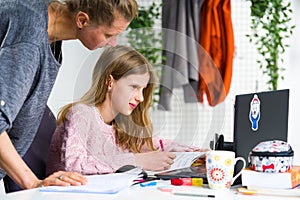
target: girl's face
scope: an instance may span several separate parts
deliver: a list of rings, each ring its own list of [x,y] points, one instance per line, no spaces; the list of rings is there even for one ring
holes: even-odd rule
[[[143,91],[145,87],[146,88],[149,81],[150,77],[148,73],[144,73],[146,74],[135,74],[127,76],[116,81],[117,80],[112,80],[111,89],[111,104],[113,115],[115,116],[120,113],[124,115],[130,115],[135,108],[136,108],[138,104],[144,101]]]

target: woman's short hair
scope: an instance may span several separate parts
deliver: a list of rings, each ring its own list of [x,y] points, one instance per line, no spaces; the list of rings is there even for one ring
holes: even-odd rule
[[[104,25],[111,26],[115,19],[115,17],[119,15],[129,22],[137,16],[138,12],[138,3],[134,0],[60,0],[67,8],[69,13],[75,15],[80,11],[84,12],[88,14],[92,23],[96,23],[98,25]]]

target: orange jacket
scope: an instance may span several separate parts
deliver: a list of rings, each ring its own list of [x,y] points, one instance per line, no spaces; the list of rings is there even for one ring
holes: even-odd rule
[[[212,107],[225,100],[230,88],[232,74],[232,70],[234,51],[234,37],[231,16],[231,5],[230,0],[206,0],[203,4],[201,9],[200,36],[199,42],[202,48],[200,48],[198,53],[199,57],[199,95],[198,97],[200,102],[203,102],[203,96],[206,94],[208,102]]]

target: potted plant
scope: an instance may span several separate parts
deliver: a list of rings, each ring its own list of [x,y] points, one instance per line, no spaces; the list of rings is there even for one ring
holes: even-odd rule
[[[282,66],[283,60],[282,55],[286,50],[286,48],[290,46],[287,43],[287,39],[292,35],[295,25],[291,25],[291,13],[292,15],[291,3],[287,0],[248,0],[251,1],[251,26],[252,34],[245,35],[249,38],[251,43],[254,43],[258,52],[261,56],[261,59],[258,59],[257,62],[263,71],[263,73],[268,75],[269,79],[267,82],[270,90],[277,90],[278,82],[278,78],[284,79],[282,73],[286,68]]]

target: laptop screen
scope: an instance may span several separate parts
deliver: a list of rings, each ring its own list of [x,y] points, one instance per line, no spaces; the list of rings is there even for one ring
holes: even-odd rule
[[[247,94],[237,95],[235,100],[234,127],[234,149],[236,153],[236,156],[241,156],[245,158],[248,165],[248,155],[252,148],[260,142],[262,141],[278,139],[279,140],[287,141],[288,125],[289,96],[289,89],[280,90]],[[241,167],[238,162],[236,169],[238,171]]]

